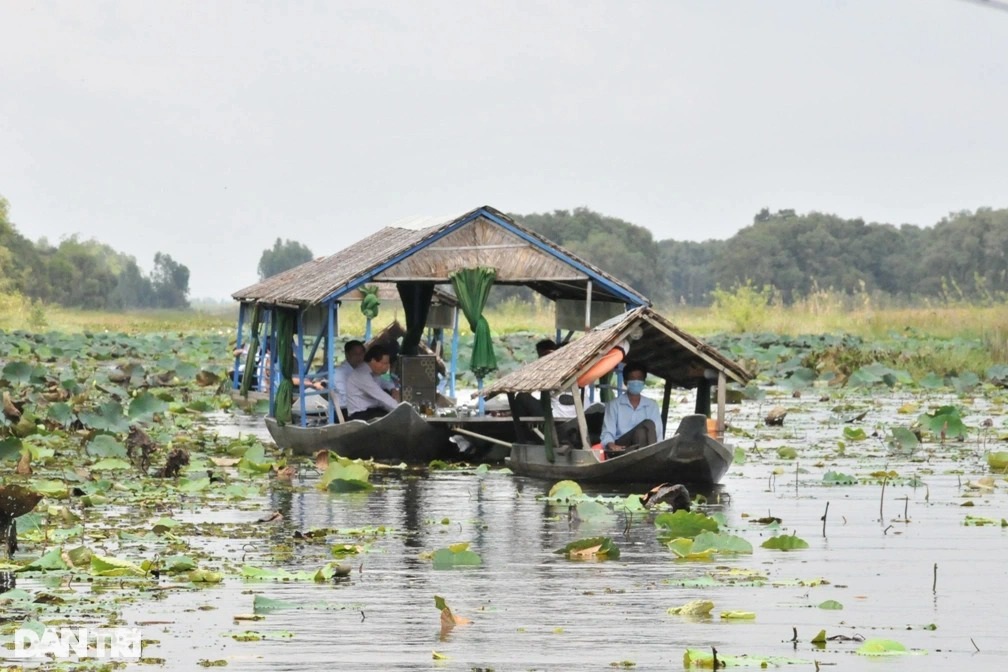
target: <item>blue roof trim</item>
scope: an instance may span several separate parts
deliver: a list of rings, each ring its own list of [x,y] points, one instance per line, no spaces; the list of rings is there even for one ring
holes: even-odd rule
[[[368,274],[339,288],[323,299],[320,303],[324,304],[335,300],[347,293],[373,280],[374,277],[416,253],[482,215],[487,216],[492,215],[482,207],[456,220],[439,232],[423,241],[421,245],[413,246],[378,266]]]
[[[623,297],[624,301],[634,307],[648,305],[647,303],[642,303],[638,297],[628,293],[622,288],[587,267],[555,249],[547,246],[540,240],[514,227],[514,225],[490,212],[481,208],[487,218],[557,259],[582,272],[614,294]]]

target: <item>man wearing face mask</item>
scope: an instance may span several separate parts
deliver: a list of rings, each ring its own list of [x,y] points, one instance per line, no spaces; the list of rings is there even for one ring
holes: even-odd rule
[[[617,454],[627,450],[649,445],[656,443],[659,437],[664,437],[660,411],[657,403],[652,399],[642,396],[647,371],[643,363],[629,362],[624,365],[623,373],[626,384],[626,393],[606,403],[601,438],[601,442],[607,454]]]

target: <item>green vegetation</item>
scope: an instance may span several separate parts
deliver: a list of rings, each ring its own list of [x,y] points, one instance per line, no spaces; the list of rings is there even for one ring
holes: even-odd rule
[[[258,265],[258,271],[260,279],[264,279],[295,267],[313,259],[313,254],[307,246],[292,240],[282,240],[278,237],[271,249],[264,250]]]

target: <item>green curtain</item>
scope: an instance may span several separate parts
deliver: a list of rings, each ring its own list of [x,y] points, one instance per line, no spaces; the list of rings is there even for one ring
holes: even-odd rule
[[[293,349],[293,343],[295,320],[295,313],[291,310],[276,310],[276,316],[277,334],[276,355],[280,368],[280,381],[275,396],[275,405],[274,416],[279,425],[290,423],[292,414],[291,409],[293,402],[293,386],[292,379],[295,363]]]
[[[493,268],[477,267],[453,272],[449,276],[461,308],[474,334],[473,349],[469,368],[479,380],[498,368],[492,342],[489,324],[482,313],[497,273]]]
[[[249,348],[246,358],[245,366],[240,389],[241,395],[247,398],[248,392],[251,386],[251,382],[256,373],[256,356],[258,352],[260,343],[259,335],[261,319],[261,310],[260,305],[256,303],[253,309],[250,334],[251,333]],[[263,382],[259,381],[259,389],[263,388]]]
[[[360,312],[368,319],[373,319],[377,317],[379,313],[380,303],[378,296],[379,287],[375,285],[365,285],[360,288],[361,293],[364,295],[360,304]]]
[[[422,338],[433,295],[434,287],[433,283],[425,282],[399,282],[397,287],[404,309],[406,321],[406,334],[404,335],[400,351],[403,356],[414,356],[419,354],[419,344]]]

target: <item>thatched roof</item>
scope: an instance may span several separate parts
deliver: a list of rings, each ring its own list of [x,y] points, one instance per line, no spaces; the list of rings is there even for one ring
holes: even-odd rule
[[[695,388],[703,379],[707,370],[723,371],[728,378],[744,384],[751,379],[751,375],[739,365],[705,343],[681,330],[649,307],[639,307],[601,325],[550,354],[527,364],[487,386],[483,391],[487,398],[506,392],[536,392],[542,390],[558,391],[571,389],[578,378],[612,349],[626,339],[631,339],[626,361],[640,361],[647,367],[649,374],[671,381],[674,385],[685,388]]]
[[[484,206],[452,219],[447,219],[419,228],[387,227],[332,255],[316,259],[235,292],[233,299],[276,305],[308,306],[337,298],[363,285],[408,281],[449,282],[449,274],[464,267],[487,266],[497,270],[496,284],[528,286],[553,300],[564,298],[584,299],[591,281],[593,299],[641,305],[650,303],[645,297],[604,271],[520,225],[493,207]],[[428,220],[413,223],[427,224]]]

